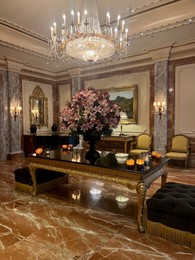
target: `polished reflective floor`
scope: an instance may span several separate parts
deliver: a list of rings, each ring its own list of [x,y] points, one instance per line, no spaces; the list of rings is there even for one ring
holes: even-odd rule
[[[0,260],[8,259],[25,260],[29,259],[58,260],[96,260],[105,259],[109,260],[150,259],[159,259],[166,260],[175,259],[182,260],[195,259],[195,250],[185,247],[145,234],[138,233],[136,222],[136,193],[122,186],[94,180],[73,177],[69,179],[69,183],[61,186],[53,190],[40,194],[35,197],[15,190],[13,170],[24,164],[25,160],[9,160],[4,162],[0,162]],[[180,182],[195,185],[195,169],[177,168],[171,165],[168,169],[168,181]],[[150,188],[147,192],[147,198],[151,197],[156,190],[160,187],[160,178]],[[146,218],[146,205],[145,207],[145,220]]]

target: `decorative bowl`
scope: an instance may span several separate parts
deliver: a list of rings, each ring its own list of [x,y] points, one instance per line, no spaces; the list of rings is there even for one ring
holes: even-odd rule
[[[115,156],[116,159],[119,164],[125,164],[127,159],[128,159],[129,154],[125,153],[116,153]]]

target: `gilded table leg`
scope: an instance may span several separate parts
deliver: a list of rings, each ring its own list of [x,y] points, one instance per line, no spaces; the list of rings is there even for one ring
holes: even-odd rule
[[[29,165],[30,173],[32,178],[33,186],[33,194],[31,195],[36,196],[37,192],[37,188],[36,173],[36,168],[32,167],[31,164]]]
[[[124,152],[127,153],[127,141],[124,141]]]
[[[146,188],[145,183],[138,183],[137,187],[136,187],[138,199],[138,213],[137,217],[138,225],[138,230],[140,233],[144,233],[145,231],[144,225],[143,222],[143,212],[145,199],[146,193]]]
[[[168,173],[167,170],[166,166],[165,166],[163,175],[161,177],[161,187],[162,187],[166,184],[167,178]]]

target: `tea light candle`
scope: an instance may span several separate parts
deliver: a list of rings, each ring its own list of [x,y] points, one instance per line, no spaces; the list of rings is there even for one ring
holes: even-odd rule
[[[144,160],[142,159],[137,159],[136,162],[137,165],[144,165]]]
[[[133,160],[135,159],[129,159],[126,161],[126,165],[129,166],[134,166],[135,161]]]
[[[133,170],[134,169],[134,165],[135,163],[134,159],[128,159],[126,162],[127,169]]]
[[[61,146],[63,150],[66,150],[68,147],[68,145],[64,144]]]
[[[35,152],[36,152],[37,156],[38,155],[42,154],[43,150],[43,148],[37,148]]]

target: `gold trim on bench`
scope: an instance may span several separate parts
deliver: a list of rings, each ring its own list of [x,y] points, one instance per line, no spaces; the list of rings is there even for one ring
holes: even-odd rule
[[[164,225],[159,222],[153,222],[149,220],[147,220],[147,230],[148,234],[155,236],[157,236],[165,239],[166,240],[185,246],[192,248],[195,248],[195,234],[191,233],[187,231],[183,231],[173,228],[169,227]]]

